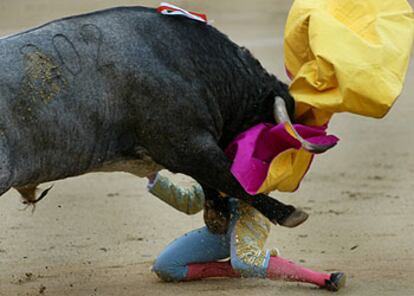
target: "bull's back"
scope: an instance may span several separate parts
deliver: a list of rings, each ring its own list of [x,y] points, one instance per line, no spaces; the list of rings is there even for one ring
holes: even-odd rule
[[[12,165],[13,186],[42,182],[77,175],[100,168],[106,162],[121,160],[132,150],[141,144],[146,147],[170,137],[177,133],[169,122],[181,120],[181,125],[191,127],[199,126],[214,129],[218,126],[210,119],[220,117],[220,108],[232,105],[231,96],[235,98],[254,97],[256,84],[265,72],[250,55],[242,50],[225,36],[210,26],[185,19],[161,16],[152,9],[142,8],[119,8],[52,22],[41,27],[6,38],[0,39],[0,112],[5,115],[0,118],[1,142],[6,143]]]
[[[127,95],[125,64],[129,64],[127,46],[130,27],[120,27],[124,13],[122,9],[65,19],[53,22],[38,28],[9,37],[0,39],[0,111],[3,115],[0,119],[0,140],[7,149],[8,155],[2,150],[3,158],[10,159],[13,186],[57,179],[84,173],[115,157],[119,157],[120,152],[117,143],[120,137],[128,137],[126,130],[134,123],[124,118],[127,107],[122,98]]]

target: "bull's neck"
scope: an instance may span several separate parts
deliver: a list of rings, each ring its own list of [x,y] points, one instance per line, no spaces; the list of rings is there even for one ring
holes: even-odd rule
[[[227,147],[239,134],[260,123],[275,123],[273,115],[273,105],[275,92],[270,81],[262,84],[262,87],[251,87],[247,93],[240,94],[228,101],[228,105],[220,109],[224,109],[222,113],[224,120],[222,136],[220,140],[220,146],[223,148]]]

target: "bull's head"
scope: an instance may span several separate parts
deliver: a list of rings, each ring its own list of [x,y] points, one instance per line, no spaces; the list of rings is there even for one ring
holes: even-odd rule
[[[307,141],[301,137],[294,127],[289,117],[285,101],[281,97],[277,96],[275,99],[274,108],[274,116],[277,123],[281,123],[285,125],[294,134],[296,138],[301,144],[304,149],[310,152],[318,154],[326,151],[330,149],[335,146],[335,144],[321,145],[314,144]]]

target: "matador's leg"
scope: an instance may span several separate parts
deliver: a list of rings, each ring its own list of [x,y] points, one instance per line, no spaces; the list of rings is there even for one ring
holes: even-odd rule
[[[212,234],[205,226],[203,228],[190,232],[174,241],[159,255],[153,267],[153,271],[164,281],[175,281],[173,282],[193,280],[210,277],[237,276],[230,266],[229,262],[216,262],[228,258],[230,255],[229,238],[225,235]]]
[[[265,250],[264,246],[269,234],[271,224],[264,216],[255,209],[245,203],[232,200],[232,210],[234,219],[230,227],[231,231],[231,263],[235,271],[239,273],[244,277],[256,277],[290,281],[310,283],[332,291],[337,291],[345,284],[346,276],[342,273],[338,273],[330,274],[317,272],[303,267],[281,257],[276,249],[272,250]]]

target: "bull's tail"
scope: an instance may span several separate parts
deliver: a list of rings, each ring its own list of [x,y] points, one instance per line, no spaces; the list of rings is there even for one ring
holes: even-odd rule
[[[23,202],[23,204],[27,205],[25,209],[26,209],[31,206],[32,206],[32,212],[34,212],[36,204],[45,198],[46,196],[53,187],[53,185],[48,188],[45,190],[37,197],[37,192],[39,191],[38,186],[39,185],[30,185],[26,186],[17,188],[16,189],[20,194],[22,198]]]

